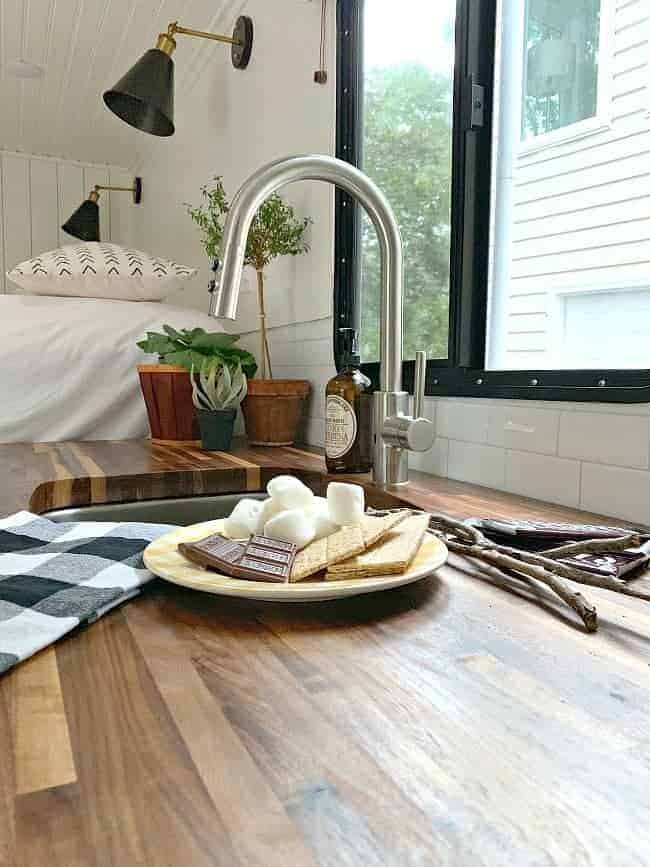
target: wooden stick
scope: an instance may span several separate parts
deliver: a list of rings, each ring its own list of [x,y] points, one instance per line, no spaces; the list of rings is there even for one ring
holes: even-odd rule
[[[544,567],[523,562],[514,557],[489,547],[485,547],[479,544],[469,544],[446,538],[444,533],[438,530],[433,531],[443,540],[449,549],[464,556],[483,561],[499,569],[510,569],[523,574],[545,584],[580,616],[587,631],[594,632],[599,628],[596,607],[578,591],[572,590],[561,577],[548,571]]]
[[[628,548],[638,547],[641,543],[641,538],[637,535],[628,535],[624,536],[605,539],[584,540],[579,542],[571,543],[542,551],[543,556],[548,559],[554,559],[577,555],[583,553],[611,552],[622,551]]]
[[[496,552],[512,559],[514,565],[503,562],[502,569],[531,575],[523,565],[541,568],[548,575],[566,579],[584,585],[605,589],[645,601],[650,601],[650,591],[641,590],[621,579],[611,576],[599,575],[559,561],[549,556],[546,551],[536,553],[497,544],[486,537],[477,527],[443,514],[430,514],[430,529],[447,544],[450,550],[495,565],[493,556],[483,556],[481,552]],[[599,539],[579,542],[581,553],[607,550],[607,544],[612,541]],[[615,550],[620,550],[640,542],[640,538],[636,535],[615,538]],[[573,545],[551,550],[565,550]]]

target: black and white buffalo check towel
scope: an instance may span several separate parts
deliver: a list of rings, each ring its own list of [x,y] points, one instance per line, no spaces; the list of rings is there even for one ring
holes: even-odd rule
[[[0,674],[81,624],[93,622],[113,607],[139,593],[141,586],[154,577],[143,565],[142,554],[149,542],[170,530],[170,526],[155,524],[95,522],[56,523],[28,512],[21,512],[0,521]]]

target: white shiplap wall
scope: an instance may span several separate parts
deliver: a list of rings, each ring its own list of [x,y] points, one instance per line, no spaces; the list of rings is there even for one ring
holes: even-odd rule
[[[67,159],[132,166],[137,162],[140,149],[147,147],[146,136],[140,135],[116,118],[104,105],[101,94],[119,79],[147,49],[153,48],[158,33],[165,30],[170,22],[178,19],[186,26],[214,32],[230,34],[241,0],[1,0],[0,6],[0,149],[55,155]],[[229,50],[210,41],[179,36],[176,58],[176,101],[179,106],[192,90],[205,59]],[[22,58],[43,67],[44,75],[39,79],[20,80],[11,76],[5,67]]]
[[[95,184],[127,186],[132,183],[132,175],[128,170],[115,166],[94,165],[20,153],[0,152],[0,292],[18,290],[8,279],[5,273],[18,263],[30,257],[76,240],[61,230],[60,226],[81,203]],[[128,193],[104,192],[99,199],[101,239],[122,243],[130,243],[132,237],[133,203]]]
[[[601,0],[606,32],[600,60],[604,73],[599,82],[604,98],[589,130],[576,133],[571,126],[552,134],[553,144],[544,145],[545,136],[524,145],[515,161],[511,212],[512,230],[507,286],[499,285],[495,292],[508,296],[495,326],[505,337],[504,351],[496,365],[511,368],[538,369],[571,365],[554,333],[563,315],[558,299],[572,293],[633,288],[650,290],[650,6],[649,0]],[[502,149],[497,139],[494,152],[499,160]]]

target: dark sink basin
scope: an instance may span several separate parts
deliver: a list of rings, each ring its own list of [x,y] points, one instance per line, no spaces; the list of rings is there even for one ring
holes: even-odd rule
[[[184,526],[225,517],[230,514],[236,503],[243,498],[264,499],[268,496],[265,492],[212,495],[208,496],[147,500],[134,502],[93,505],[56,510],[46,513],[46,517],[57,522],[90,521],[108,521],[115,522],[130,521],[168,524]]]

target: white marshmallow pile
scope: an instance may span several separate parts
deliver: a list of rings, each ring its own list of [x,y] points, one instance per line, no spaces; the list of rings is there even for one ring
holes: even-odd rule
[[[342,526],[359,524],[363,517],[365,509],[365,501],[364,490],[361,486],[350,484],[333,482],[328,485],[327,494],[327,502],[331,519],[337,524]]]
[[[300,549],[313,541],[315,534],[314,524],[303,509],[289,509],[281,512],[269,520],[264,528],[264,535],[270,538],[292,542]]]
[[[225,519],[224,524],[224,533],[228,538],[235,539],[245,538],[257,533],[258,517],[262,510],[262,505],[261,501],[248,499],[242,499],[235,506],[230,516]]]
[[[326,498],[315,496],[312,491],[297,478],[287,475],[272,478],[267,485],[268,500],[243,499],[237,503],[230,516],[225,519],[223,531],[228,538],[243,539],[255,534],[293,543],[300,549],[317,539],[325,538],[335,532],[342,526],[360,524],[365,511],[365,500],[364,489],[358,485],[334,482],[329,484]]]

